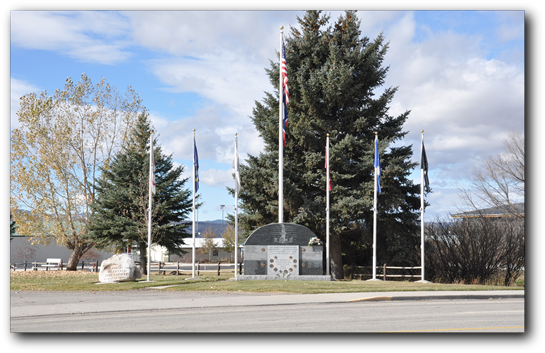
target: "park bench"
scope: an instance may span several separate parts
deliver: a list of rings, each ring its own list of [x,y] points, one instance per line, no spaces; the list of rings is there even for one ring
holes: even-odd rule
[[[40,265],[47,268],[45,269],[48,270],[49,268],[56,267],[62,269],[63,266],[62,259],[56,258],[48,258],[45,264]]]

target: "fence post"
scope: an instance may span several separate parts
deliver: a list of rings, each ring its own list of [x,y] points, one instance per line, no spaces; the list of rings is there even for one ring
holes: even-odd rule
[[[16,262],[14,262],[13,265],[13,271],[16,271]]]
[[[84,262],[82,259],[82,265],[81,268],[83,272],[84,270]]]
[[[179,261],[177,261],[177,266],[176,275],[179,275]]]
[[[220,267],[221,261],[218,261],[217,270],[217,275],[220,276]]]
[[[24,266],[24,270],[26,273],[27,267],[27,262],[25,259]]]
[[[60,265],[60,270],[63,270],[63,261],[61,258]]]
[[[197,262],[197,276],[201,275],[200,274],[200,262]]]
[[[33,270],[36,271],[38,270],[37,265],[37,260],[35,260],[34,266]]]
[[[384,263],[383,268],[383,280],[386,281],[386,269],[387,265],[388,264]]]

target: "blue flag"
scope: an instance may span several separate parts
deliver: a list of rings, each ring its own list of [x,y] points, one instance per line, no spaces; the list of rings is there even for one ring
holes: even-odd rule
[[[380,179],[381,170],[379,157],[378,144],[378,138],[376,138],[375,141],[375,158],[374,162],[375,172],[377,180],[377,190],[379,194],[381,194]]]
[[[195,177],[194,183],[195,187],[195,192],[197,192],[199,187],[199,181],[198,170],[199,166],[198,159],[198,154],[195,139],[194,141],[194,159]]]

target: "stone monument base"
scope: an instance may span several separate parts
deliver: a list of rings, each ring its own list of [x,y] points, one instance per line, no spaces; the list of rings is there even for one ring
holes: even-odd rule
[[[333,281],[332,276],[322,275],[292,275],[285,277],[278,276],[274,275],[238,275],[236,278],[237,281],[254,280],[288,280],[311,281]]]

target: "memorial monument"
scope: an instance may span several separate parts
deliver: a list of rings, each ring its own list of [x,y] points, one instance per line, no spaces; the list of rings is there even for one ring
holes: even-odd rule
[[[101,265],[99,275],[99,281],[102,283],[109,283],[133,281],[142,277],[141,271],[130,257],[128,254],[116,254],[102,262]]]
[[[323,261],[324,253],[323,246],[317,245],[309,246],[309,242],[316,237],[311,230],[301,225],[290,223],[275,223],[263,226],[254,231],[247,239],[244,246],[244,275],[237,276],[237,280],[257,280],[261,279],[274,280],[331,280],[331,276],[324,275]]]

